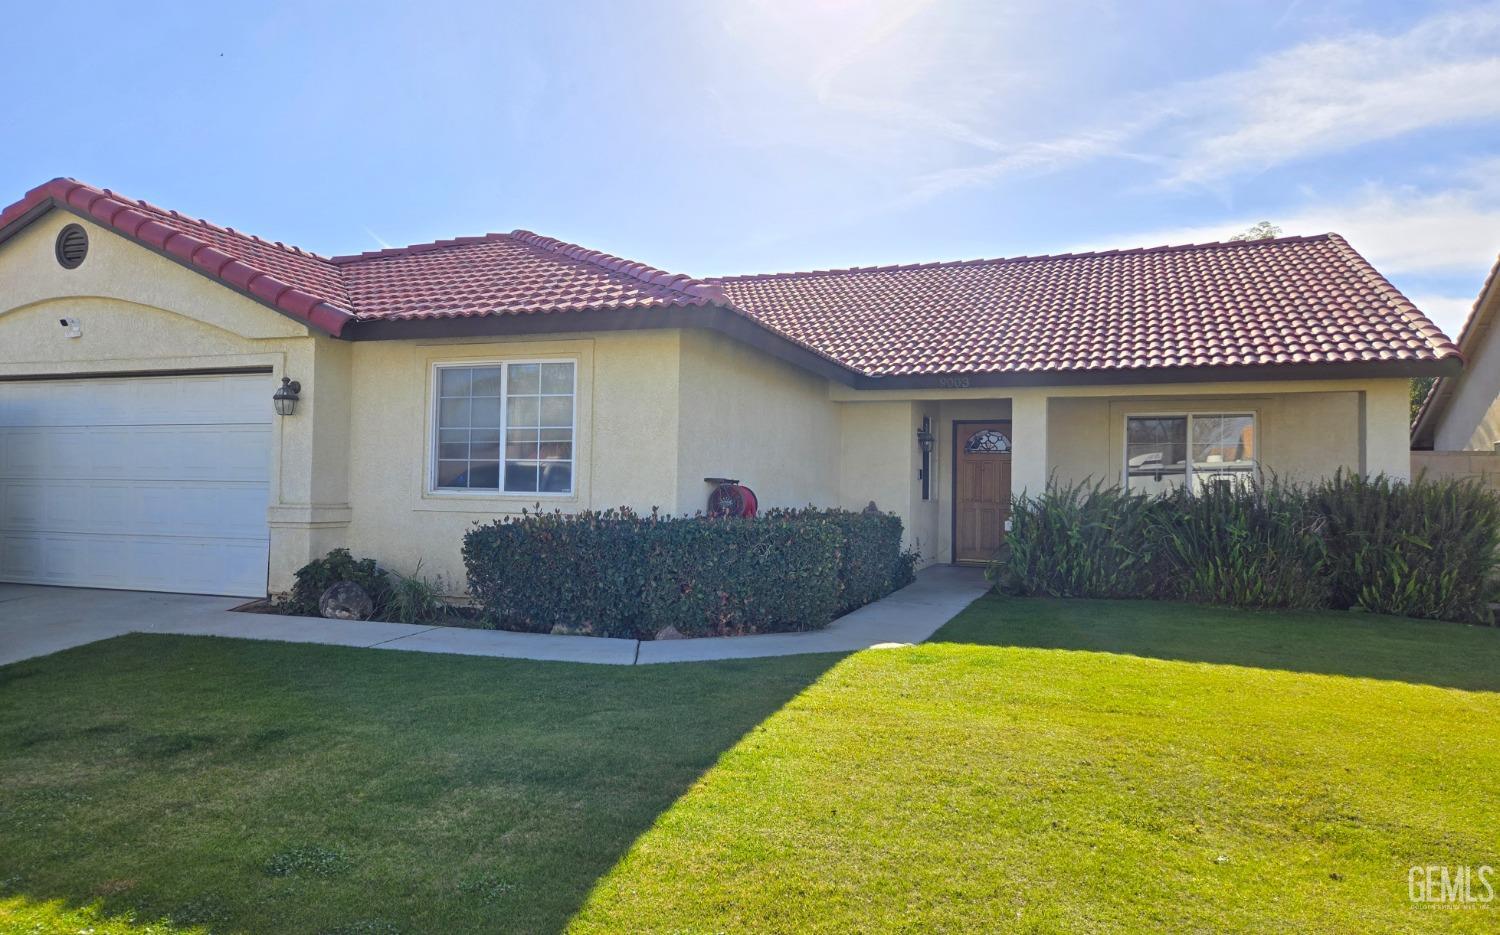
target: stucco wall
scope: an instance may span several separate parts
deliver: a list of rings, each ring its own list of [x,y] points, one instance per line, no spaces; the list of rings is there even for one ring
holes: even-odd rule
[[[1411,456],[1413,477],[1421,476],[1430,480],[1477,479],[1493,492],[1500,494],[1500,452],[1491,451],[1412,451]]]
[[[1328,475],[1337,469],[1358,470],[1361,462],[1359,422],[1360,398],[1357,391],[1279,395],[1097,398],[1066,398],[1053,400],[1049,418],[1048,461],[1058,480],[1067,484],[1088,480],[1118,483],[1123,473],[1125,420],[1130,415],[1188,412],[1253,412],[1256,416],[1258,457],[1264,471],[1290,481],[1305,481]]]
[[[1500,330],[1492,325],[1499,310],[1495,307],[1500,301],[1500,288],[1493,288],[1485,296],[1491,307],[1477,311],[1473,319],[1485,330],[1471,338],[1466,338],[1466,361],[1462,373],[1457,377],[1445,378],[1444,382],[1457,385],[1433,437],[1433,447],[1437,450],[1492,450],[1500,440]]]
[[[679,341],[680,395],[677,467],[677,511],[691,513],[704,508],[710,488],[704,477],[735,477],[754,490],[762,507],[828,506],[838,502],[839,481],[840,407],[828,398],[827,381],[714,333],[683,330]]]
[[[640,512],[676,510],[678,431],[678,333],[674,331],[634,331],[570,336],[431,343],[406,341],[356,343],[353,347],[353,408],[350,459],[350,498],[353,509],[348,545],[356,554],[371,555],[400,573],[412,573],[420,560],[423,575],[441,575],[454,593],[462,591],[465,579],[460,550],[463,533],[474,524],[527,510],[576,510],[627,506]],[[577,364],[575,479],[573,494],[507,496],[428,492],[429,449],[433,412],[431,376],[434,364],[535,359],[573,359]]]

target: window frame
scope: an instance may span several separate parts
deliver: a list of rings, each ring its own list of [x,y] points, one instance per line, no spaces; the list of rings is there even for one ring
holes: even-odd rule
[[[1257,456],[1250,459],[1254,466],[1247,473],[1251,475],[1252,482],[1259,482],[1261,471],[1261,460],[1258,454],[1262,445],[1260,412],[1255,409],[1227,409],[1133,411],[1124,413],[1122,418],[1121,455],[1121,489],[1130,492],[1130,440],[1129,427],[1131,419],[1180,418],[1185,419],[1185,440],[1183,486],[1190,493],[1196,493],[1194,482],[1196,472],[1193,457],[1193,419],[1198,418],[1220,418],[1245,417],[1251,420],[1252,436]]]
[[[429,496],[447,498],[525,499],[529,500],[546,499],[558,500],[577,498],[579,489],[579,359],[572,357],[441,359],[431,362],[429,369],[428,423],[424,493]],[[567,491],[513,491],[504,488],[506,458],[505,449],[509,424],[509,370],[512,365],[568,364],[572,366],[570,434],[569,485]],[[466,487],[442,487],[438,485],[439,435],[441,428],[441,379],[443,371],[449,369],[476,369],[497,366],[501,369],[500,402],[501,406],[499,459],[498,464],[500,486],[494,489]]]

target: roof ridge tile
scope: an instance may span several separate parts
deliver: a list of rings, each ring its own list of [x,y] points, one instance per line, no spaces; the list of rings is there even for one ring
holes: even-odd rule
[[[705,277],[703,281],[712,284],[756,280],[760,281],[804,277],[960,267],[984,265],[1014,264],[1062,260],[1083,259],[1227,248],[1322,241],[1339,235],[1326,233],[1310,235],[1292,235],[1270,239],[1238,241],[1220,241],[1059,253],[926,262],[765,273],[736,274],[725,276]]]
[[[683,274],[674,274],[649,265],[522,229],[515,229],[508,236],[535,249],[563,256],[569,259],[601,268],[613,273],[630,277],[651,285],[671,289],[683,294],[689,300],[686,304],[731,304],[723,290],[713,283]]]

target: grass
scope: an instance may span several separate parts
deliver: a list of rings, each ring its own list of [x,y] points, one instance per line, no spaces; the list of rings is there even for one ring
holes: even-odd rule
[[[1349,614],[1266,614],[1144,602],[989,599],[980,600],[924,646],[859,654],[619,669],[161,636],[131,636],[0,669],[0,931],[244,932],[976,930],[1071,931],[1495,931],[1499,907],[1413,906],[1406,875],[1412,864],[1500,864],[1500,631]]]

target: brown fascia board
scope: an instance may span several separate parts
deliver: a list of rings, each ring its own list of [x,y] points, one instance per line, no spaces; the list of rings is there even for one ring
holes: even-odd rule
[[[410,319],[361,319],[345,327],[343,337],[357,341],[472,337],[631,330],[701,328],[719,333],[829,380],[852,387],[860,374],[768,329],[735,310],[712,304],[700,306],[658,306],[638,308],[570,310],[500,315]]]
[[[347,325],[343,336],[351,340],[391,340],[494,336],[668,328],[700,328],[720,333],[793,365],[856,390],[897,390],[1175,383],[1380,378],[1456,374],[1462,366],[1457,358],[1416,361],[1374,361],[1209,367],[1148,368],[1095,370],[924,374],[877,376],[863,374],[826,358],[767,329],[738,312],[716,305],[570,311],[489,316],[409,319],[364,319]]]

